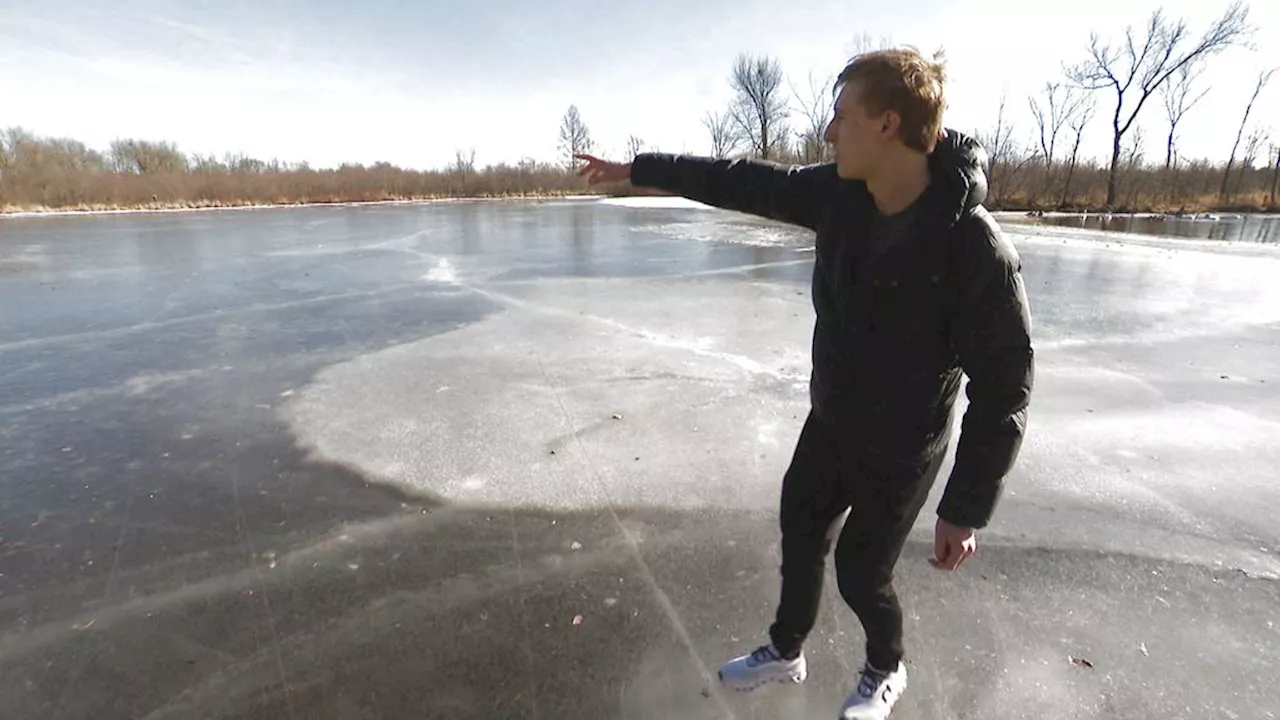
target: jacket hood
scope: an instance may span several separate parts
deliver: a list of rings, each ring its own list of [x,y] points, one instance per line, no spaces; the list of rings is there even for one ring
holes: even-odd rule
[[[952,129],[946,129],[944,138],[939,140],[929,158],[931,172],[943,191],[949,210],[954,211],[953,221],[958,219],[962,214],[980,205],[986,198],[988,190],[988,172],[989,162],[987,153],[975,138]]]

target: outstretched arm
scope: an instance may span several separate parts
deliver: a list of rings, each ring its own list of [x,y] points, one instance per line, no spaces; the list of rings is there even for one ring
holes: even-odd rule
[[[760,160],[733,160],[659,153],[641,153],[629,164],[610,163],[588,155],[577,156],[588,163],[579,171],[593,182],[608,182],[629,179],[633,185],[663,190],[716,207],[742,212],[814,229],[817,225],[821,193],[826,192],[829,181],[836,179],[833,165],[791,166]]]

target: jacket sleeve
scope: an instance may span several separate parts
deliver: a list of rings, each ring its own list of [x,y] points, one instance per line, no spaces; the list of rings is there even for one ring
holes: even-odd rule
[[[816,230],[821,193],[826,180],[835,179],[834,165],[789,166],[761,160],[741,159],[734,160],[659,153],[641,153],[631,163],[631,181],[633,185],[664,190],[708,205],[755,215]]]
[[[987,214],[961,220],[973,223],[960,248],[958,306],[953,317],[951,338],[968,381],[966,393],[969,401],[962,423],[954,465],[938,509],[939,517],[959,527],[982,528],[990,521],[1002,492],[1005,476],[1013,466],[1023,441],[1034,374],[1034,360],[1031,339],[1031,319],[1019,255]]]

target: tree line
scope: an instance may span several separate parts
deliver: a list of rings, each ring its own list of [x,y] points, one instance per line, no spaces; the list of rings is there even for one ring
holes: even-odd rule
[[[1027,103],[1035,126],[1028,132],[1015,128],[1007,113],[1008,97],[999,102],[994,127],[972,130],[990,155],[989,204],[993,209],[1150,211],[1253,210],[1276,208],[1280,177],[1280,142],[1251,111],[1279,68],[1261,72],[1246,103],[1226,163],[1184,157],[1178,150],[1178,126],[1210,92],[1202,77],[1211,60],[1230,49],[1247,46],[1254,34],[1245,5],[1237,1],[1198,35],[1157,8],[1141,28],[1128,27],[1114,40],[1093,32],[1080,60],[1062,65],[1061,77],[1049,80]],[[241,155],[214,157],[184,154],[170,143],[120,139],[103,152],[71,139],[37,137],[19,128],[0,131],[0,211],[27,208],[185,207],[402,200],[465,196],[537,196],[592,192],[623,194],[643,192],[629,186],[589,188],[576,176],[574,155],[594,151],[590,129],[576,105],[571,105],[560,121],[557,162],[522,161],[476,168],[473,150],[458,150],[451,165],[430,171],[406,170],[387,163],[347,164],[331,169],[312,169],[305,163],[266,162]],[[835,76],[809,77],[801,85],[786,77],[777,58],[740,53],[727,76],[732,96],[726,108],[704,114],[707,154],[719,158],[759,158],[783,163],[810,164],[832,158],[822,135],[831,113]],[[1095,117],[1106,120],[1111,153],[1101,159],[1080,156],[1081,143]],[[1162,157],[1147,158],[1140,115],[1163,109]],[[854,53],[893,45],[888,38],[854,40]],[[627,157],[649,148],[640,137],[628,136]]]
[[[427,171],[406,170],[383,161],[369,165],[348,163],[332,169],[313,169],[306,163],[269,162],[241,155],[212,156],[184,155],[173,144],[135,140],[115,141],[107,152],[96,151],[75,140],[38,137],[21,129],[0,130],[0,212],[15,210],[210,207],[276,204],[364,202],[475,196],[491,197],[563,195],[582,191],[582,182],[558,165],[526,159],[514,164],[500,164],[477,169],[473,151],[458,151],[450,167]]]

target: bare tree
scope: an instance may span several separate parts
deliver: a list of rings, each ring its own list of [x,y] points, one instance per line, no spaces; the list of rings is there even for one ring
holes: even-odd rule
[[[1242,41],[1253,29],[1246,23],[1248,8],[1237,0],[1215,21],[1198,41],[1189,40],[1185,21],[1169,22],[1164,16],[1162,8],[1153,12],[1142,37],[1136,37],[1132,27],[1126,28],[1124,42],[1117,46],[1101,41],[1096,32],[1091,35],[1089,59],[1067,70],[1068,77],[1087,90],[1114,89],[1115,105],[1112,120],[1113,141],[1107,191],[1107,206],[1115,203],[1117,175],[1121,161],[1122,141],[1150,96],[1184,66],[1204,59]],[[1137,101],[1127,104],[1135,95]]]
[[[802,164],[801,153],[801,148],[799,142],[792,142],[799,139],[788,132],[778,138],[771,155],[771,159],[776,162],[788,164]]]
[[[710,134],[712,147],[712,156],[718,159],[727,158],[737,144],[738,140],[733,131],[732,122],[729,113],[716,113],[708,112],[704,118],[703,122]]]
[[[1029,107],[1036,122],[1042,159],[1046,167],[1046,171],[1051,168],[1055,154],[1057,137],[1066,120],[1060,90],[1070,95],[1075,88],[1050,81],[1045,83],[1044,97],[1047,108],[1042,106],[1039,100],[1033,96],[1028,98]]]
[[[831,103],[830,90],[834,87],[835,75],[829,75],[821,81],[816,81],[811,71],[808,77],[808,86],[803,93],[789,82],[797,107],[796,111],[805,119],[805,126],[797,133],[798,147],[801,162],[807,164],[823,162],[831,159],[831,149],[824,139],[825,131],[831,116]]]
[[[38,138],[27,130],[17,127],[12,127],[0,134],[0,161],[9,167],[38,164],[42,157],[41,151],[46,143],[47,138]]]
[[[1265,130],[1261,128],[1255,128],[1250,134],[1246,141],[1246,147],[1242,162],[1242,168],[1252,169],[1257,161],[1259,154],[1263,147],[1270,139],[1269,133]]]
[[[1230,174],[1236,158],[1236,154],[1253,106],[1262,90],[1269,81],[1278,68],[1274,68],[1259,74],[1253,93],[1243,115],[1223,176],[1219,193],[1220,199],[1226,199]]]
[[[782,89],[782,70],[777,60],[766,56],[754,57],[743,54],[736,59],[731,76],[731,83],[735,96],[728,111],[735,130],[750,144],[752,153],[763,159],[770,159],[776,155],[781,141],[785,139],[788,111]]]
[[[455,150],[455,159],[453,171],[460,174],[470,174],[475,172],[475,152],[474,148],[470,148],[466,151],[459,149]]]
[[[17,129],[6,131],[0,131],[0,172],[13,166],[15,155],[15,149],[14,144],[10,139],[10,134],[17,135]]]
[[[61,183],[63,178],[78,173],[92,174],[110,172],[116,168],[112,160],[102,153],[87,147],[83,142],[68,138],[38,137],[20,128],[12,128],[6,131],[0,131],[0,171],[7,169],[17,172],[36,172],[53,186]],[[153,149],[158,148],[173,152],[177,157],[166,157],[158,169],[185,169],[186,158],[170,146],[152,143],[142,143],[145,147]]]
[[[1276,203],[1277,188],[1280,183],[1280,144],[1271,146],[1270,155],[1273,160],[1272,165],[1272,174],[1268,197],[1268,205],[1274,207]]]
[[[1207,94],[1209,87],[1192,97],[1192,87],[1206,67],[1204,62],[1193,62],[1185,65],[1177,71],[1174,78],[1161,87],[1160,92],[1163,99],[1169,126],[1166,145],[1165,169],[1170,170],[1176,167],[1176,128],[1188,111]]]
[[[1255,128],[1246,139],[1244,154],[1238,171],[1235,186],[1235,193],[1239,194],[1243,192],[1247,193],[1248,189],[1244,187],[1246,173],[1253,168],[1260,151],[1269,138],[1267,132],[1259,128]]]
[[[1022,148],[1013,138],[1013,126],[1006,120],[1005,111],[1007,97],[1002,95],[998,110],[996,126],[990,133],[978,133],[978,142],[987,149],[989,160],[989,187],[992,206],[999,206],[1011,193],[1018,177],[1030,162],[1038,158],[1038,154]]]
[[[643,152],[645,145],[642,139],[634,135],[630,135],[627,144],[627,158],[633,158]]]
[[[242,153],[238,154],[227,153],[224,157],[223,164],[230,171],[235,173],[252,174],[258,174],[266,172],[268,168],[267,164],[261,160],[249,157]]]
[[[592,150],[592,143],[588,127],[582,120],[576,105],[570,105],[562,120],[559,135],[559,148],[566,157],[566,167],[572,169],[576,163],[573,156],[577,154],[588,153]]]
[[[1140,182],[1142,178],[1141,171],[1145,161],[1143,127],[1139,125],[1134,127],[1123,154],[1123,167],[1122,184],[1128,192],[1123,205],[1131,208],[1135,203],[1137,196],[1142,189]]]
[[[1088,101],[1088,94],[1077,92],[1077,88],[1057,82],[1050,81],[1045,83],[1044,94],[1044,106],[1034,97],[1029,98],[1030,109],[1037,124],[1040,150],[1040,156],[1044,163],[1045,171],[1041,192],[1047,192],[1052,180],[1057,147],[1057,139],[1064,126],[1083,111]]]
[[[1078,164],[1079,150],[1084,129],[1093,117],[1096,106],[1091,97],[1076,108],[1076,112],[1067,119],[1067,124],[1074,135],[1066,177],[1063,186],[1059,207],[1065,207],[1070,199],[1070,189]]]
[[[1011,141],[1010,137],[1012,130],[1011,126],[1005,122],[1005,108],[1007,99],[1007,95],[1002,95],[998,109],[996,126],[992,132],[984,138],[982,144],[986,146],[989,152],[991,165],[994,166],[1002,161],[1008,154],[1008,148]]]
[[[185,172],[188,167],[188,159],[171,143],[134,140],[118,140],[111,143],[110,154],[113,167],[120,172],[139,174],[172,173]]]

